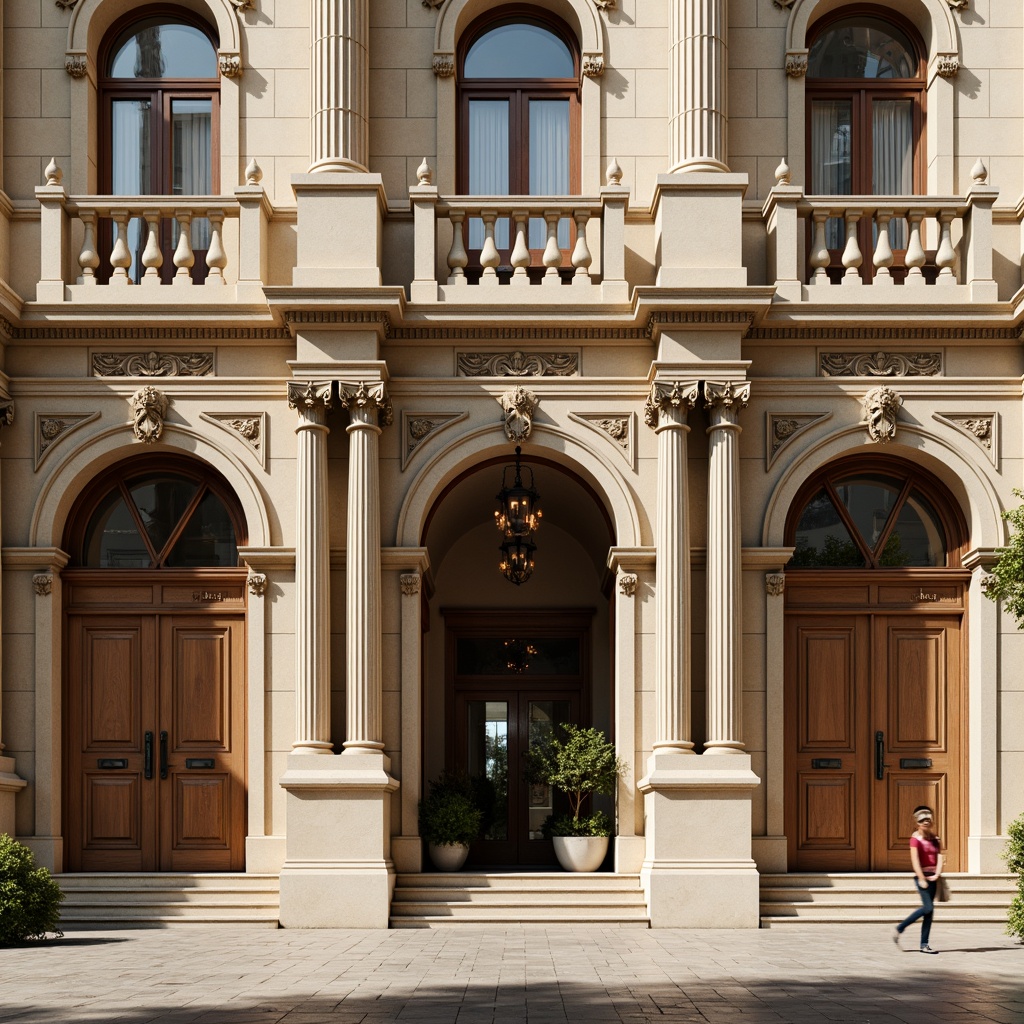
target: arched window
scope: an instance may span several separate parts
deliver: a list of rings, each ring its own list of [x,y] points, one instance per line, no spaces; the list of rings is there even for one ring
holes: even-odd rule
[[[889,12],[866,7],[852,17],[847,10],[817,26],[810,42],[807,79],[808,141],[808,175],[811,192],[816,195],[915,195],[924,190],[923,137],[925,118],[925,49],[914,30]],[[908,230],[901,217],[890,224],[890,239],[894,250],[905,250]],[[845,237],[842,222],[834,218],[827,227],[828,247],[834,250],[842,249]],[[862,243],[862,251],[872,251],[867,234]],[[867,233],[872,225],[866,222],[861,225]]]
[[[70,547],[74,565],[86,568],[119,569],[237,568],[239,543],[244,543],[244,525],[240,512],[220,481],[184,460],[145,461],[125,472],[124,468],[97,481],[77,505]]]
[[[218,191],[218,123],[219,78],[215,37],[210,28],[184,11],[173,17],[163,10],[137,13],[115,25],[102,48],[100,94],[102,135],[100,157],[101,190],[112,195],[212,195]],[[208,220],[197,217],[192,223],[192,245],[197,257],[195,280],[205,278],[205,252],[209,247],[210,229]],[[140,256],[145,244],[144,227],[138,218],[130,223],[128,242],[133,258],[132,273],[137,278],[144,270]],[[164,273],[169,276],[176,271],[170,258],[177,235],[176,225],[165,223],[162,246],[165,250]]]
[[[579,155],[580,66],[578,40],[564,25],[535,7],[502,7],[499,16],[489,15],[472,26],[461,41],[458,66],[459,192],[469,195],[518,195],[561,196],[578,194],[580,186]],[[542,218],[531,218],[528,243],[537,263],[545,244],[546,230]],[[499,250],[507,254],[511,235],[508,220],[497,223],[495,240]],[[478,219],[469,224],[469,247],[472,253],[481,249],[484,228]],[[565,250],[570,245],[570,224],[566,218],[559,225],[559,246]]]
[[[941,487],[925,472],[911,468],[899,460],[874,457],[845,462],[816,475],[801,490],[794,504],[787,528],[787,542],[796,548],[787,569],[878,569],[943,568],[959,566],[959,541],[964,529],[955,508],[945,499]]]

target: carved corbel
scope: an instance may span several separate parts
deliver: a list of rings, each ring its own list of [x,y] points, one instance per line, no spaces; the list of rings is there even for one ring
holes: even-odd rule
[[[432,68],[436,76],[440,78],[447,78],[454,76],[455,64],[454,54],[450,53],[435,53],[432,62]]]
[[[438,10],[446,0],[421,0],[423,8]]]
[[[957,54],[941,54],[937,56],[936,67],[936,72],[940,77],[947,78],[952,78],[956,77],[960,69],[960,62]]]
[[[88,56],[84,54],[67,54],[65,61],[65,69],[68,75],[73,78],[78,79],[85,77],[88,72]]]
[[[153,386],[147,385],[137,391],[128,399],[133,415],[133,431],[136,438],[145,443],[153,443],[160,439],[170,402],[168,397]]]
[[[946,0],[947,4],[952,10],[959,11],[963,11],[967,9],[969,5],[969,0]]]
[[[250,10],[255,10],[255,0],[229,0],[240,14],[245,11]]]
[[[240,54],[223,52],[218,55],[218,65],[220,73],[223,77],[232,79],[240,77],[243,71]]]
[[[631,597],[635,595],[638,584],[638,577],[636,573],[621,572],[618,577],[619,590],[624,596]]]
[[[603,55],[590,53],[583,56],[582,69],[584,76],[592,78],[596,78],[602,76],[605,71],[605,60]]]
[[[421,579],[420,574],[416,573],[400,574],[400,585],[402,594],[406,596],[412,596],[420,593]]]
[[[14,403],[13,399],[7,398],[0,398],[0,428],[11,426],[14,421]]]
[[[268,578],[266,574],[262,573],[251,572],[247,577],[247,585],[250,593],[256,596],[263,596],[268,588]]]
[[[644,417],[646,425],[655,430],[661,425],[662,417],[681,412],[684,419],[690,410],[696,406],[700,396],[700,385],[698,381],[680,382],[669,382],[655,381],[645,403]]]
[[[766,594],[771,597],[776,597],[780,596],[784,593],[786,576],[782,573],[768,573],[765,577]]]
[[[32,576],[32,584],[36,594],[40,596],[46,596],[52,594],[53,576],[51,573],[39,573]]]
[[[898,412],[904,400],[888,386],[880,386],[869,391],[863,401],[864,416],[869,436],[873,442],[884,444],[894,439],[896,434]]]
[[[372,409],[376,411],[376,425],[382,428],[390,426],[393,421],[393,406],[383,381],[371,383],[362,382],[348,383],[338,382],[339,402],[352,413],[365,412]]]
[[[499,397],[504,415],[503,424],[506,435],[512,444],[521,444],[529,438],[532,428],[532,418],[539,404],[539,397],[519,384]]]
[[[806,76],[808,69],[808,51],[791,51],[786,54],[785,68],[786,76],[794,78],[800,78]]]

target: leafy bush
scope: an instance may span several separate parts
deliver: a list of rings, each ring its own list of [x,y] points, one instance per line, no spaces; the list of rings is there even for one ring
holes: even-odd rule
[[[35,868],[32,853],[24,846],[5,834],[0,834],[0,947],[35,939],[44,939],[48,933],[62,934],[59,925],[60,912],[59,907],[64,895],[45,868]]]
[[[580,819],[582,803],[592,793],[614,795],[617,779],[628,770],[627,764],[616,756],[614,746],[600,729],[566,725],[560,730],[563,738],[555,737],[545,744],[531,746],[525,754],[527,782],[547,784],[566,794],[569,800],[571,816],[552,823],[552,835],[611,835],[611,825],[606,816],[599,814]],[[603,818],[602,831],[593,831],[597,818]]]
[[[1001,517],[1011,524],[1011,538],[1008,546],[1000,550],[998,562],[992,567],[992,578],[985,590],[986,596],[993,600],[1003,600],[1006,611],[1013,616],[1019,628],[1024,628],[1024,504],[1016,508],[1004,511]],[[1013,492],[1016,497],[1024,499],[1024,491],[1015,488]]]
[[[419,819],[420,833],[427,842],[436,845],[470,844],[480,835],[483,813],[474,803],[473,783],[464,776],[453,773],[444,773],[439,779],[430,783],[428,795],[419,805]]]
[[[1007,831],[1008,837],[1007,847],[1002,855],[1006,861],[1008,870],[1017,875],[1017,893],[1009,907],[1006,933],[1024,941],[1024,813],[1010,824]]]
[[[575,819],[567,815],[556,818],[550,815],[543,824],[541,830],[545,840],[556,836],[567,837],[585,837],[610,836],[612,832],[612,822],[604,812],[599,811],[592,814]]]

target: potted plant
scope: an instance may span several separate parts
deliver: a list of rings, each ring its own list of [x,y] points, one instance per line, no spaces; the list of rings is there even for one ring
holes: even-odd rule
[[[527,782],[548,784],[567,796],[571,813],[552,820],[545,833],[550,833],[558,861],[564,869],[572,871],[596,871],[605,858],[612,829],[609,817],[600,811],[581,816],[583,802],[593,793],[613,795],[618,779],[629,770],[627,764],[616,755],[614,746],[600,729],[567,725],[561,728],[562,736],[553,738],[547,743],[530,747],[525,756]]]
[[[439,871],[455,871],[461,868],[468,857],[470,845],[480,834],[483,812],[475,805],[472,783],[464,777],[453,773],[443,773],[438,779],[430,782],[427,797],[419,803],[419,824],[421,836],[426,840],[431,861]]]

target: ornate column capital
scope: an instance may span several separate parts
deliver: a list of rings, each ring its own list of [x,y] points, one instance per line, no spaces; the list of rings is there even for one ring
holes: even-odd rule
[[[770,573],[765,576],[766,595],[772,597],[777,597],[783,595],[785,587],[786,577],[784,573]]]
[[[686,415],[698,404],[700,390],[699,382],[695,380],[684,382],[655,381],[652,385],[651,390],[645,404],[644,416],[646,424],[656,431],[660,428],[672,424],[685,424]]]
[[[712,429],[726,425],[735,425],[739,413],[749,402],[751,384],[746,381],[719,382],[715,381],[705,381],[703,387],[705,407],[712,412]]]
[[[636,592],[638,584],[638,575],[635,573],[623,572],[618,575],[618,584],[620,592],[625,596],[629,597],[633,597]]]
[[[332,381],[287,381],[287,397],[289,406],[300,411],[307,410],[318,410],[325,413],[331,408],[333,397]]]
[[[352,424],[361,423],[373,425],[381,428],[390,426],[393,421],[393,409],[391,400],[384,382],[344,382],[338,381],[339,403],[348,410],[352,419]]]
[[[400,574],[400,584],[402,594],[406,596],[414,596],[420,592],[421,582],[421,576],[417,573]]]

